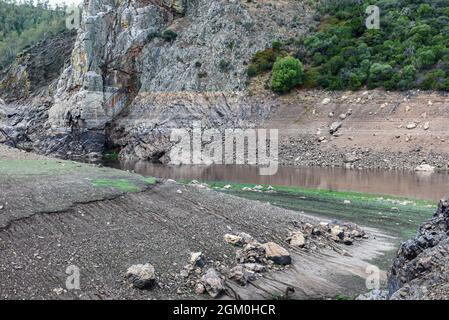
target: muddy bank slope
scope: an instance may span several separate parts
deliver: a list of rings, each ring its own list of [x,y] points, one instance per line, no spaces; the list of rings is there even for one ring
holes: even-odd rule
[[[75,168],[70,167],[71,162],[56,162],[67,170],[47,170],[42,158],[34,160],[27,154],[14,162],[27,161],[29,170],[18,172],[8,168],[5,163],[15,158],[14,151],[2,149],[0,184],[2,191],[0,200],[2,223],[0,230],[0,294],[2,299],[24,298],[69,299],[77,298],[90,299],[211,298],[206,294],[196,294],[191,282],[213,267],[221,274],[227,277],[230,268],[235,266],[236,248],[222,240],[226,233],[246,232],[261,242],[273,241],[287,249],[291,255],[292,265],[285,267],[272,266],[257,279],[244,286],[226,278],[223,298],[273,298],[284,297],[304,299],[334,297],[338,294],[353,296],[366,290],[365,283],[367,261],[391,248],[390,239],[373,230],[368,230],[369,238],[357,241],[351,246],[323,242],[324,246],[295,248],[285,241],[290,229],[305,222],[318,223],[314,218],[264,203],[242,199],[194,185],[181,185],[171,182],[153,184],[147,180],[143,181],[139,176],[107,169],[75,164]],[[157,283],[153,290],[143,291],[131,287],[123,275],[131,265],[150,262],[155,267]],[[206,266],[186,276],[182,271],[189,262],[191,253],[202,251],[206,258]],[[72,265],[80,269],[80,290],[66,290],[67,268]]]

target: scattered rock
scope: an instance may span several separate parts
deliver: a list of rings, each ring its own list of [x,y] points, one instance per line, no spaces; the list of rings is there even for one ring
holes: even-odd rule
[[[330,125],[329,129],[329,133],[332,134],[336,133],[341,127],[342,126],[342,122],[334,122]]]
[[[291,263],[291,257],[288,251],[284,248],[280,246],[273,242],[269,242],[262,245],[265,250],[266,256],[267,258],[280,265],[286,265]]]
[[[246,268],[242,265],[238,265],[230,270],[229,274],[229,278],[232,279],[238,283],[243,286],[247,284],[248,282],[256,280],[257,278],[256,272],[253,271]]]
[[[435,169],[435,167],[428,164],[422,164],[418,166],[415,169],[415,171],[428,172],[433,172]]]
[[[229,234],[225,234],[224,236],[224,240],[229,244],[236,246],[242,246],[244,243],[244,241],[242,237],[235,235]]]
[[[360,160],[360,159],[356,154],[352,153],[346,153],[344,156],[344,163],[353,163]]]
[[[246,263],[242,265],[247,269],[258,273],[265,272],[267,269],[264,265],[256,263]]]
[[[414,122],[410,122],[412,123],[408,123],[406,127],[407,129],[412,130],[410,129],[415,129],[417,126],[418,125]]]
[[[195,293],[198,294],[203,294],[206,290],[205,286],[201,283],[197,283],[195,287]]]
[[[201,278],[201,282],[205,289],[212,298],[216,298],[224,292],[224,283],[223,279],[222,279],[214,268],[209,268],[206,272]]]
[[[236,259],[238,263],[248,263],[246,262],[253,263],[260,262],[264,263],[266,257],[265,253],[265,248],[259,243],[255,241],[250,242],[252,243],[247,243],[241,250],[237,250],[236,255]]]
[[[344,120],[346,119],[347,115],[343,113],[344,114],[340,114],[339,117],[339,119]]]
[[[150,289],[154,287],[155,283],[155,269],[151,264],[147,263],[148,264],[140,264],[129,267],[126,273],[126,277],[135,288],[142,289]]]
[[[201,268],[205,266],[206,262],[206,260],[204,254],[201,252],[193,252],[195,253],[191,253],[190,262],[192,266],[195,266]]]
[[[356,300],[388,300],[389,296],[389,294],[387,290],[383,290],[375,289],[365,294],[362,294],[357,297]]]
[[[325,105],[329,104],[331,101],[331,99],[329,98],[325,98],[322,100],[322,104]]]
[[[301,231],[295,231],[290,238],[290,242],[289,240],[290,245],[297,247],[304,247],[306,242],[304,235]]]

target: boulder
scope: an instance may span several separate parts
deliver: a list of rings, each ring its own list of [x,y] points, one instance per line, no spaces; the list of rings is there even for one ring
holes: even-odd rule
[[[266,256],[266,257],[276,263],[276,264],[283,265],[291,264],[291,257],[289,252],[284,248],[273,242],[269,242],[262,245],[265,250]]]
[[[336,133],[341,127],[342,126],[342,122],[334,122],[330,125],[329,129],[329,133],[332,134]]]
[[[225,289],[224,287],[224,283],[223,279],[222,279],[214,268],[209,268],[206,272],[201,278],[201,282],[203,285],[205,289],[212,298],[216,298],[217,297],[223,293]]]
[[[305,239],[304,235],[301,231],[297,231],[293,233],[290,239],[290,245],[294,246],[295,247],[304,247],[306,242]]]
[[[415,171],[428,172],[433,172],[435,169],[435,167],[427,164],[422,164],[418,166],[415,169]]]
[[[155,269],[151,264],[147,263],[145,264],[140,264],[129,267],[126,273],[126,277],[133,286],[134,287],[140,289],[150,289],[154,287],[155,283]]]
[[[417,126],[418,125],[414,122],[410,122],[412,123],[408,123],[406,127],[407,129],[412,130],[410,129],[415,129]]]

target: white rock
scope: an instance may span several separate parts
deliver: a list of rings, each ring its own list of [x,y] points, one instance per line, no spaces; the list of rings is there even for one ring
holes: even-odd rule
[[[297,231],[292,234],[290,242],[290,245],[297,247],[303,247],[305,244],[305,238],[302,232],[298,231]]]
[[[325,98],[322,100],[322,104],[325,105],[329,104],[331,100],[330,98]]]
[[[129,267],[126,273],[126,276],[135,288],[142,289],[148,289],[153,287],[155,283],[155,269],[151,264],[147,263],[148,264],[140,264]]]
[[[428,164],[423,164],[419,165],[419,166],[415,168],[415,172],[416,171],[433,172],[435,169],[435,167]]]
[[[244,241],[242,237],[236,235],[230,234],[225,234],[224,237],[225,242],[226,242],[229,244],[236,246],[240,246],[244,244]]]
[[[406,127],[407,129],[412,130],[410,129],[415,129],[417,126],[418,125],[414,122],[410,122],[412,123],[408,123]]]
[[[229,185],[226,185],[222,188],[227,189],[229,189],[233,186]]]
[[[346,204],[351,204],[351,201],[349,200],[344,200],[343,203]]]
[[[428,130],[430,127],[430,123],[429,122],[425,122],[423,126],[424,131],[425,130]]]

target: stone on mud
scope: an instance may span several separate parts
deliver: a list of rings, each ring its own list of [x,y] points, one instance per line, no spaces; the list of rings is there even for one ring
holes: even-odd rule
[[[257,278],[256,272],[253,271],[247,268],[243,265],[238,265],[230,270],[229,274],[229,278],[234,280],[238,283],[243,286],[247,284],[249,282],[256,280]]]
[[[139,264],[129,267],[126,273],[126,277],[131,284],[136,288],[141,289],[150,289],[154,287],[155,283],[155,269],[151,264],[147,263],[145,264]]]
[[[284,248],[273,242],[269,242],[262,245],[265,250],[266,254],[266,257],[271,260],[275,263],[281,265],[286,265],[291,264],[291,257],[289,252]]]
[[[229,244],[236,246],[242,246],[244,243],[244,241],[242,237],[235,235],[229,234],[225,234],[224,237],[225,242],[226,242]]]
[[[304,247],[306,242],[305,239],[304,234],[300,231],[296,231],[294,232],[293,232],[290,238],[290,242],[289,240],[290,245],[294,246],[295,247]]]
[[[217,297],[223,293],[225,289],[224,287],[224,283],[223,279],[222,279],[214,268],[209,268],[206,272],[202,277],[200,282],[204,285],[205,289],[212,298],[216,298]]]
[[[190,261],[191,265],[201,268],[205,266],[206,262],[206,260],[204,254],[201,252],[195,252],[191,253]]]
[[[336,133],[341,127],[342,126],[342,122],[334,122],[330,125],[329,129],[329,133],[332,134]]]

